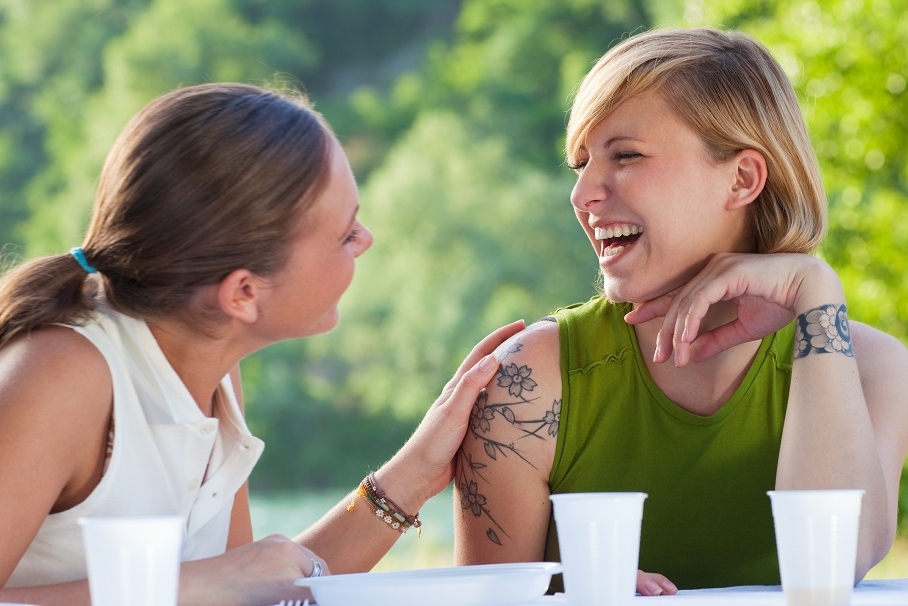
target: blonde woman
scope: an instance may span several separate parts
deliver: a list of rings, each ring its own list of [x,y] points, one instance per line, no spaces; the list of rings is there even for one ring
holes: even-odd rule
[[[559,559],[549,494],[589,491],[646,491],[640,560],[637,592],[653,596],[685,588],[780,583],[768,489],[864,488],[856,581],[886,555],[895,534],[899,479],[908,444],[908,354],[896,339],[848,318],[845,294],[834,269],[814,255],[826,226],[826,200],[805,124],[789,80],[765,48],[744,34],[706,29],[665,29],[629,37],[604,55],[582,81],[573,103],[566,136],[567,161],[578,175],[570,203],[599,260],[602,293],[587,302],[567,307],[515,337],[496,351],[502,367],[476,405],[456,473],[456,562],[466,563]]]

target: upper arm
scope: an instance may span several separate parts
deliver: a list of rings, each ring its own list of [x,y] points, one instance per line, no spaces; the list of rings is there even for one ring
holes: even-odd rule
[[[560,356],[557,325],[553,322],[541,322],[533,325],[503,344],[496,352],[501,367],[474,405],[467,433],[458,455],[455,476],[455,563],[462,564],[542,560],[550,514],[548,478],[554,457],[561,398]]]
[[[100,352],[82,336],[69,329],[49,326],[14,339],[0,350],[0,495],[0,536],[4,537],[0,557],[0,587],[4,584],[33,539],[48,513],[68,509],[84,500],[100,480],[103,470],[112,405],[112,387],[108,366]]]
[[[899,483],[908,447],[908,350],[895,338],[860,323],[852,322],[852,333],[855,356],[859,370],[861,386],[868,409],[880,460],[887,486],[889,512],[894,517],[897,511]]]

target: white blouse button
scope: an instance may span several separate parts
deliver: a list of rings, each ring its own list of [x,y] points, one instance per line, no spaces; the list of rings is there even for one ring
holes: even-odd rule
[[[188,482],[187,487],[188,491],[192,492],[193,491],[197,490],[200,484],[198,479],[197,478],[193,478]]]

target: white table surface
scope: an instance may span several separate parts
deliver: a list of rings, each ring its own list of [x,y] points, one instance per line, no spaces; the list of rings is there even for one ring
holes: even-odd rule
[[[717,606],[721,604],[729,606],[785,606],[784,597],[780,586],[743,586],[726,588],[691,590],[682,590],[673,596],[634,597],[634,603],[649,606],[671,606],[675,604],[683,604],[687,606]],[[855,588],[852,598],[852,606],[908,606],[908,578],[903,579],[865,580]],[[568,604],[564,594],[558,594],[554,596],[546,596],[530,604],[541,606],[547,605]]]

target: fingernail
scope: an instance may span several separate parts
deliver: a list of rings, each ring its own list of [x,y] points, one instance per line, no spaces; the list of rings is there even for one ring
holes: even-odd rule
[[[659,357],[660,350],[660,346],[659,339],[661,335],[661,331],[657,336],[656,344],[654,353],[653,358],[653,362],[657,362]]]
[[[663,591],[662,587],[654,580],[651,579],[646,581],[645,585],[650,595],[662,595]]]
[[[480,370],[487,371],[492,369],[497,366],[498,363],[493,354],[488,354],[480,361],[479,366]]]

